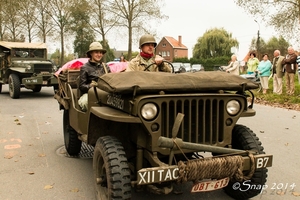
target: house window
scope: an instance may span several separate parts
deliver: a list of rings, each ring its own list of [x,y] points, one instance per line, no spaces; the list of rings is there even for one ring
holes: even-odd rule
[[[166,56],[166,52],[164,50],[162,53],[163,58],[164,57]]]
[[[162,44],[162,47],[166,47],[166,44]]]
[[[170,51],[167,51],[167,56],[170,56]]]

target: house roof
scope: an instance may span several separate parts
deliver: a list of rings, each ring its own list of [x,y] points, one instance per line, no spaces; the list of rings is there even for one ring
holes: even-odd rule
[[[164,38],[168,41],[173,48],[177,48],[188,49],[188,48],[177,40],[170,36],[165,36]]]

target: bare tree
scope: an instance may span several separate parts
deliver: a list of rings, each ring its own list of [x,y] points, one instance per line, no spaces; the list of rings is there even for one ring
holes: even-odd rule
[[[32,3],[35,4],[36,8],[35,19],[35,24],[38,30],[38,34],[44,43],[46,43],[47,39],[53,28],[53,22],[47,9],[49,9],[50,1],[52,0],[31,0]]]
[[[74,2],[73,0],[68,1],[66,0],[51,0],[49,3],[49,10],[47,11],[53,20],[55,25],[55,29],[57,29],[60,38],[61,46],[60,64],[61,66],[64,62],[64,39],[66,32],[67,34],[69,23],[70,18],[71,20],[71,14],[72,14],[71,10],[72,6],[73,8]]]
[[[20,10],[19,14],[24,21],[24,28],[27,32],[28,41],[31,42],[33,42],[32,41],[36,35],[35,24],[35,11],[36,13],[35,4],[30,0],[21,0],[23,1],[19,1],[19,4],[22,9]]]
[[[234,0],[236,4],[252,15],[255,18],[259,17],[270,26],[274,27],[274,29],[284,36],[289,39],[298,40],[299,42],[299,37],[295,37],[295,35],[299,35],[300,25],[300,0],[243,0]]]
[[[0,9],[0,40],[2,40],[3,42],[4,38],[4,37],[6,26],[5,27],[6,22],[5,13],[4,14],[5,4],[6,2],[1,0],[0,3],[1,4]]]
[[[125,27],[128,32],[128,57],[131,58],[132,50],[133,33],[139,34],[144,33],[149,33],[155,36],[156,31],[152,29],[151,23],[158,22],[162,20],[169,18],[161,12],[161,8],[164,2],[163,0],[109,0],[109,11],[114,14],[116,19],[119,19],[117,25],[119,27]]]
[[[6,1],[4,5],[0,5],[2,6],[6,6],[3,9],[3,14],[7,17],[6,24],[7,29],[9,33],[10,40],[16,42],[14,41],[19,41],[23,39],[22,37],[23,33],[23,24],[24,20],[22,18],[19,14],[21,8],[19,2],[17,1]]]
[[[103,47],[107,50],[108,46],[106,38],[107,33],[116,25],[118,21],[118,17],[117,17],[112,13],[110,11],[108,6],[110,1],[108,0],[88,0],[90,6],[89,11],[90,9],[90,19],[91,19],[89,23],[92,29],[97,33],[101,35],[103,43]]]

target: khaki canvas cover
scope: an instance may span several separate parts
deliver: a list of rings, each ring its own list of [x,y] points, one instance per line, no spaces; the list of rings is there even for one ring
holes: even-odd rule
[[[128,71],[130,72],[112,73],[106,74],[100,77],[98,81],[98,87],[103,90],[112,93],[133,93],[135,87],[137,93],[153,93],[161,91],[170,92],[181,92],[185,93],[190,92],[200,92],[216,90],[221,90],[242,91],[242,84],[246,83],[245,89],[254,89],[258,88],[258,85],[251,81],[239,76],[223,72],[217,71],[213,71],[190,73],[185,73],[177,74],[162,72]]]
[[[22,48],[39,49],[47,49],[47,45],[44,43],[34,43],[18,42],[12,42],[0,41],[0,46],[2,46],[9,49],[16,48]]]

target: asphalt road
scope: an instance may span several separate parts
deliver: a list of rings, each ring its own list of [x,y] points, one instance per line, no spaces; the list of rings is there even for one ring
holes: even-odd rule
[[[20,99],[11,99],[8,94],[8,87],[4,84],[0,98],[0,178],[1,182],[0,191],[0,200],[52,200],[56,199],[63,200],[78,200],[82,199],[91,200],[95,199],[95,193],[92,178],[92,161],[89,151],[81,156],[83,158],[70,158],[65,155],[63,146],[62,125],[62,111],[59,111],[57,102],[53,97],[53,88],[42,88],[41,93],[34,93],[23,88]],[[266,153],[274,155],[273,167],[269,168],[267,187],[262,194],[252,199],[292,200],[300,198],[300,183],[299,168],[300,112],[264,106],[256,105],[257,115],[253,117],[240,119],[239,123],[249,126],[259,137],[263,144]],[[153,200],[167,200],[174,199],[179,200],[218,199],[227,200],[231,199],[221,190],[213,192],[190,194],[191,184],[185,184],[183,188],[184,194],[178,195],[172,194],[163,196],[146,193],[137,193],[133,190],[133,200]]]

